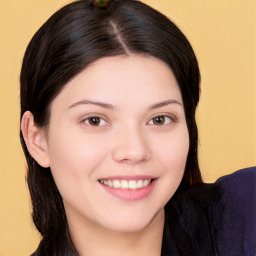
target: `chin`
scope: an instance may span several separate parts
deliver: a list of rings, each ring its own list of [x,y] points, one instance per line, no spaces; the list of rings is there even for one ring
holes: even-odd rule
[[[128,233],[139,232],[145,229],[154,223],[158,223],[161,219],[161,214],[159,213],[163,212],[163,218],[164,216],[164,210],[162,211],[160,210],[155,213],[150,215],[145,214],[138,216],[134,215],[130,217],[120,218],[120,216],[116,216],[114,217],[115,221],[110,223],[109,221],[107,225],[104,226],[108,229],[117,232]]]
[[[129,233],[138,232],[146,228],[149,224],[150,223],[142,223],[144,224],[140,223],[139,224],[129,223],[128,222],[123,224],[117,225],[112,225],[111,228],[112,231],[120,232],[125,233]]]

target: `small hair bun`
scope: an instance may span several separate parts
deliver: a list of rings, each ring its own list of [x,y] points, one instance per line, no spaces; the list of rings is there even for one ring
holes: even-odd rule
[[[111,0],[94,0],[95,7],[96,6],[102,8],[106,8],[108,5],[110,1]]]

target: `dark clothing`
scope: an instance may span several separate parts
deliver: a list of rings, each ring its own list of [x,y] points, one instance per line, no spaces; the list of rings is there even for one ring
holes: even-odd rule
[[[165,224],[162,251],[161,256],[256,256],[256,167],[252,167],[241,170],[229,175],[222,177],[212,184],[202,184],[186,188],[179,189],[165,207]],[[36,256],[36,254],[31,255]]]
[[[178,191],[171,200],[166,207],[166,216],[165,229],[163,243],[166,250],[162,250],[162,255],[195,256],[256,256],[256,166],[238,171],[232,174],[222,177],[212,184],[202,184]]]

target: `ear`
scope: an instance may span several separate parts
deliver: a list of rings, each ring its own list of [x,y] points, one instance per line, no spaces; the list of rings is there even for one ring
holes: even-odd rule
[[[24,140],[26,144],[28,150],[31,156],[36,160],[38,164],[45,168],[49,167],[50,163],[48,154],[46,137],[45,130],[42,128],[36,126],[34,122],[34,118],[32,113],[30,111],[26,111],[23,115],[21,123],[21,128]]]

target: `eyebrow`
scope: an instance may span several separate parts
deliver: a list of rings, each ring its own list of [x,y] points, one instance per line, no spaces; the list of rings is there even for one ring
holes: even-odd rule
[[[75,103],[68,107],[68,109],[72,108],[79,105],[88,104],[96,105],[101,107],[104,108],[112,110],[116,109],[115,108],[113,105],[106,103],[96,101],[88,100],[83,100],[79,101]]]
[[[117,108],[112,105],[107,103],[95,101],[85,99],[77,102],[68,107],[68,109],[72,108],[79,105],[90,104],[99,106],[106,109],[114,110]],[[177,104],[181,106],[182,106],[182,103],[178,101],[170,99],[151,105],[149,108],[149,110],[151,110],[165,106],[171,104]]]
[[[181,106],[182,108],[182,103],[178,101],[170,99],[168,100],[167,100],[154,104],[149,107],[150,110],[158,108],[171,104],[177,104]]]

